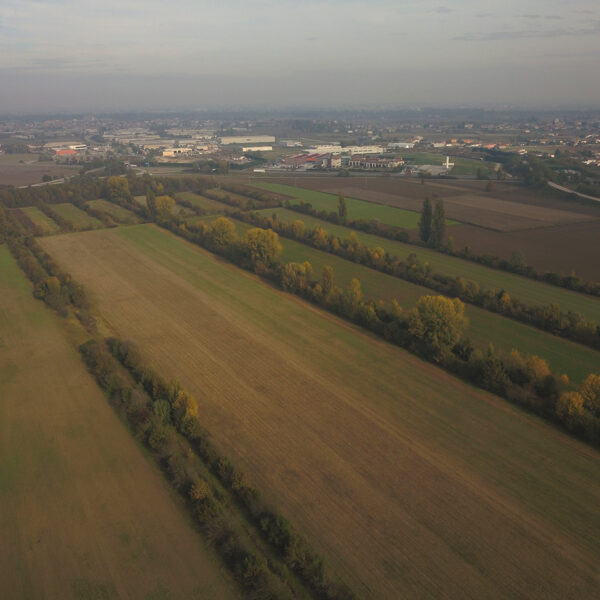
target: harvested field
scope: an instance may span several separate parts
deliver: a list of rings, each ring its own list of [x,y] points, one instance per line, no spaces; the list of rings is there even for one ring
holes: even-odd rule
[[[237,598],[221,573],[220,564],[208,552],[173,499],[163,476],[146,459],[84,367],[78,354],[66,340],[59,321],[43,304],[32,297],[31,288],[6,248],[0,245],[0,457],[0,586],[2,598],[110,599],[169,598],[184,600],[192,598]]]
[[[150,225],[44,238],[42,246],[93,293],[108,324],[120,336],[136,339],[148,361],[164,375],[178,378],[198,398],[200,412],[218,447],[249,473],[267,499],[278,505],[326,556],[333,569],[351,582],[361,597],[382,599],[413,598],[592,598],[600,583],[597,565],[600,558],[600,457],[596,452],[491,395],[475,390],[418,359],[267,285],[190,244]]]
[[[17,210],[22,211],[26,216],[42,234],[48,234],[60,232],[60,228],[57,223],[36,207],[25,207]]]
[[[453,219],[486,228],[501,231],[513,231],[543,227],[558,223],[579,222],[592,219],[593,217],[570,212],[501,200],[481,195],[460,195],[443,199],[447,215]],[[422,207],[422,200],[404,197],[377,191],[361,190],[350,187],[343,187],[342,193],[364,200],[416,211],[420,211]]]
[[[65,165],[57,165],[52,162],[37,162],[37,155],[19,155],[24,162],[15,161],[15,155],[8,155],[1,158],[6,158],[11,157],[13,162],[0,161],[0,186],[4,185],[9,186],[24,186],[41,183],[45,174],[56,179],[75,175],[79,172],[79,167],[73,167]]]
[[[434,251],[430,249],[395,241],[356,231],[358,240],[371,248],[380,247],[403,260],[411,253],[415,253],[420,260],[429,262],[434,272],[452,276],[459,276],[476,281],[481,287],[507,291],[511,296],[531,305],[545,305],[556,302],[563,312],[577,312],[587,319],[600,322],[600,299],[582,294],[499,270],[489,268],[483,265]],[[307,228],[311,229],[318,225],[342,238],[347,238],[353,230],[343,226],[335,225],[319,219],[281,208],[260,210],[263,215],[270,217],[275,212],[282,221],[302,220]],[[592,248],[599,248],[600,233]],[[452,230],[459,231],[465,226],[456,226]]]
[[[78,229],[99,228],[104,226],[100,221],[74,205],[69,203],[64,203],[60,204],[55,204],[50,207],[61,216],[71,222],[76,230]]]
[[[382,223],[410,230],[417,229],[420,218],[420,213],[368,202],[350,197],[345,197],[349,219],[356,219],[377,220]],[[338,213],[338,196],[333,194],[311,191],[286,185],[265,183],[266,184],[256,184],[258,187],[285,193],[298,200],[310,203],[314,209]],[[446,219],[446,225],[453,225],[457,223]]]
[[[456,249],[469,245],[475,253],[488,253],[509,259],[516,250],[521,251],[527,264],[534,266],[540,272],[550,271],[566,275],[574,273],[586,280],[598,282],[600,277],[600,220],[595,220],[528,231],[510,232],[498,232],[486,231],[466,225],[460,225],[453,228],[451,234],[454,238]]]
[[[202,196],[193,192],[181,192],[176,195],[176,200],[180,198],[190,203],[194,206],[212,214],[222,213],[227,209],[231,209],[231,206],[213,199]]]
[[[97,200],[90,201],[86,204],[95,210],[96,210],[109,215],[116,221],[123,224],[136,224],[140,222],[139,217],[131,211],[113,203],[102,199]]]
[[[600,207],[588,205],[559,198],[552,190],[536,190],[514,183],[492,181],[493,192],[486,192],[487,181],[475,180],[450,180],[430,179],[423,185],[413,179],[401,177],[368,177],[354,176],[349,178],[302,176],[286,176],[288,177],[270,178],[262,180],[301,187],[318,191],[332,190],[336,193],[344,186],[351,188],[385,193],[405,198],[422,200],[426,197],[436,196],[444,199],[465,195],[478,195],[525,205],[538,206],[563,211],[594,216],[600,219]]]

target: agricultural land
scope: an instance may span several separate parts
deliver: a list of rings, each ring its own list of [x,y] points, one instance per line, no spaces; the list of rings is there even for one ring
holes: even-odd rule
[[[175,500],[160,472],[146,459],[86,369],[58,317],[32,296],[30,285],[5,246],[0,246],[0,453],[3,458],[0,464],[0,586],[2,598],[57,598],[79,600],[125,598],[204,598],[235,599],[237,595],[211,551],[206,548]]]
[[[600,460],[597,451],[496,396],[472,387],[417,357],[273,287],[212,254],[151,224],[43,237],[39,244],[90,292],[103,326],[116,336],[135,341],[149,364],[167,377],[177,378],[196,397],[202,417],[217,447],[239,464],[273,504],[280,508],[361,598],[570,598],[593,597],[598,587],[600,475]]]
[[[579,276],[594,281],[600,279],[600,264],[592,258],[600,252],[600,207],[558,197],[551,191],[540,191],[528,189],[520,185],[500,182],[428,180],[425,185],[399,177],[289,177],[252,182],[262,188],[275,189],[294,198],[313,203],[309,194],[297,191],[296,187],[336,195],[341,192],[348,197],[371,202],[378,207],[373,211],[382,211],[384,206],[419,212],[424,198],[443,199],[447,217],[462,223],[447,228],[447,236],[453,238],[456,248],[471,247],[475,253],[489,253],[509,260],[515,252],[522,253],[526,262],[541,271],[545,270],[569,275],[573,271]],[[369,212],[370,218],[376,218],[376,212]],[[318,195],[314,198],[320,203],[322,197]]]

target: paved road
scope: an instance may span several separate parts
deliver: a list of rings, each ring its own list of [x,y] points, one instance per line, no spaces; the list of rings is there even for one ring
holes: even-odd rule
[[[583,194],[563,186],[557,184],[553,182],[547,181],[548,185],[551,187],[567,193],[574,194],[582,198],[592,200],[600,203],[600,198],[588,195]]]

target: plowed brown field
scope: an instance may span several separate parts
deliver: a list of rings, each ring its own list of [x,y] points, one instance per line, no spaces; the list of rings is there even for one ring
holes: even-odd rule
[[[163,476],[146,459],[112,409],[73,348],[67,342],[55,316],[39,301],[32,297],[31,288],[5,247],[0,245],[0,597],[7,600],[39,598],[72,600],[166,598],[189,600],[195,598],[236,599],[237,595],[221,573],[220,562],[209,554],[172,497]]]
[[[283,511],[362,597],[382,599],[413,598],[578,598],[594,596],[600,583],[597,567],[600,556],[600,461],[598,453],[493,396],[480,392],[406,353],[265,284],[205,252],[151,225],[44,238],[43,247],[93,293],[105,321],[119,336],[136,340],[148,361],[164,375],[178,378],[198,399],[202,420],[213,434],[215,443],[250,474],[268,499]]]

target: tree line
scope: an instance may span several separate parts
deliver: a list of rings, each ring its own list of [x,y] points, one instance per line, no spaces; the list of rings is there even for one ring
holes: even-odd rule
[[[285,568],[290,569],[299,577],[316,600],[353,600],[355,596],[346,585],[328,579],[323,558],[314,552],[305,538],[293,528],[289,521],[269,507],[261,498],[260,492],[252,486],[246,473],[236,467],[216,449],[201,421],[197,401],[175,380],[168,381],[143,362],[138,348],[131,342],[108,337],[104,345],[93,339],[79,347],[84,360],[102,388],[136,435],[152,452],[174,487],[186,501],[197,524],[209,543],[213,545],[248,597],[269,599],[291,598]],[[264,539],[277,553],[283,564],[279,566],[257,553],[240,533],[227,506],[228,497],[235,503]],[[119,372],[117,363],[126,369],[135,384],[130,384]]]
[[[74,281],[70,275],[64,272],[48,254],[43,250],[32,236],[24,235],[20,227],[11,215],[8,215],[0,206],[0,233],[20,267],[33,284],[33,295],[44,302],[61,316],[66,318],[70,306],[75,315],[89,333],[96,332],[96,322],[90,311],[91,305],[83,287]]]
[[[419,243],[411,239],[406,231],[394,226],[383,224],[376,220],[358,219],[348,219],[346,209],[342,216],[339,206],[337,211],[315,210],[310,203],[302,202],[293,204],[276,194],[251,189],[234,183],[220,182],[209,176],[191,176],[182,178],[152,177],[147,174],[140,176],[129,170],[124,177],[111,176],[105,179],[83,174],[59,185],[0,189],[0,203],[9,208],[15,208],[35,205],[40,201],[50,204],[70,202],[83,209],[87,201],[102,198],[119,202],[111,196],[111,187],[116,179],[126,179],[130,201],[134,195],[145,195],[147,189],[156,184],[162,185],[164,194],[172,196],[181,191],[193,191],[202,194],[211,189],[217,187],[245,196],[254,201],[256,208],[281,206],[335,223],[390,239],[418,245],[428,244],[440,251],[496,269],[510,272],[582,293],[600,296],[600,282],[588,282],[575,275],[562,275],[552,272],[538,272],[534,267],[525,264],[524,258],[517,252],[508,260],[488,253],[475,254],[469,246],[456,250],[451,237],[445,245],[439,243],[440,234],[436,233],[430,244],[429,237],[425,233],[421,234]],[[252,209],[252,202],[241,204],[229,195],[217,199],[243,210]],[[128,208],[140,212],[129,204]],[[428,221],[421,219],[424,224]]]
[[[315,210],[310,203],[302,201],[296,205],[287,200],[282,204],[285,208],[304,214],[310,215],[335,224],[340,224],[353,229],[388,239],[416,245],[428,245],[443,253],[484,265],[488,267],[517,274],[529,278],[545,282],[552,285],[595,296],[600,296],[600,282],[594,282],[586,281],[575,275],[563,275],[549,271],[540,272],[530,265],[526,264],[523,256],[517,252],[508,260],[489,253],[475,254],[468,245],[461,249],[455,249],[452,237],[444,244],[439,241],[444,238],[437,233],[430,242],[426,226],[424,231],[421,231],[421,223],[426,223],[430,220],[421,218],[419,230],[419,241],[411,239],[408,232],[392,225],[383,224],[377,220],[355,219],[349,219],[341,216],[338,205],[338,211]],[[433,210],[430,217],[433,218]]]
[[[106,347],[93,338],[79,347],[82,357],[104,391],[136,434],[152,451],[175,488],[186,500],[198,525],[224,561],[249,599],[291,599],[293,595],[287,590],[285,568],[293,570],[316,600],[352,600],[356,597],[346,585],[327,576],[324,559],[312,549],[306,538],[294,529],[288,520],[265,504],[245,473],[235,468],[227,458],[219,454],[199,420],[197,402],[175,381],[166,381],[141,361],[139,352],[134,345],[110,338]],[[41,249],[33,237],[25,237],[0,205],[0,237],[7,242],[19,265],[34,284],[33,294],[64,317],[68,316],[68,308],[72,308],[89,333],[96,333],[96,321],[89,313],[90,305],[84,290]],[[190,450],[202,460],[208,470],[230,493],[267,542],[278,552],[284,565],[283,570],[273,569],[270,561],[257,554],[241,536],[223,499],[223,492],[215,489],[206,478],[200,475]],[[248,261],[269,263],[276,252],[281,250],[271,232],[257,231],[248,235],[246,255]],[[119,373],[115,358],[129,371],[137,386],[132,384]],[[224,249],[223,236],[215,235],[212,241],[217,247]]]
[[[600,350],[600,326],[574,312],[563,313],[557,304],[541,306],[531,306],[511,296],[503,289],[498,290],[481,288],[476,282],[459,276],[448,276],[433,272],[429,264],[419,260],[416,254],[412,253],[404,260],[390,254],[381,247],[372,248],[360,243],[353,231],[348,238],[343,239],[330,233],[318,226],[313,229],[305,229],[302,221],[287,222],[279,220],[274,213],[270,218],[252,211],[247,213],[235,212],[229,214],[234,218],[267,229],[272,229],[281,235],[301,242],[323,251],[329,252],[362,265],[434,290],[440,293],[458,297],[463,301],[503,315],[557,335]]]
[[[411,311],[406,312],[395,301],[389,309],[382,300],[364,300],[359,280],[353,279],[347,289],[333,284],[333,269],[326,266],[320,279],[313,279],[310,262],[281,264],[276,260],[281,252],[276,231],[257,228],[249,230],[242,239],[238,238],[234,223],[223,216],[211,224],[200,223],[189,227],[173,219],[160,223],[166,228],[186,239],[221,255],[245,269],[249,269],[270,280],[286,291],[296,294],[328,310],[365,328],[476,385],[503,397],[565,428],[590,443],[600,445],[600,413],[584,408],[577,422],[578,427],[573,427],[558,408],[558,403],[570,385],[567,376],[552,374],[545,359],[534,356],[522,357],[517,351],[507,354],[490,345],[485,352],[476,348],[465,334],[464,306],[459,298],[451,299],[444,296],[424,296]],[[254,254],[248,250],[247,241],[250,232],[259,239],[269,239],[270,253]]]

